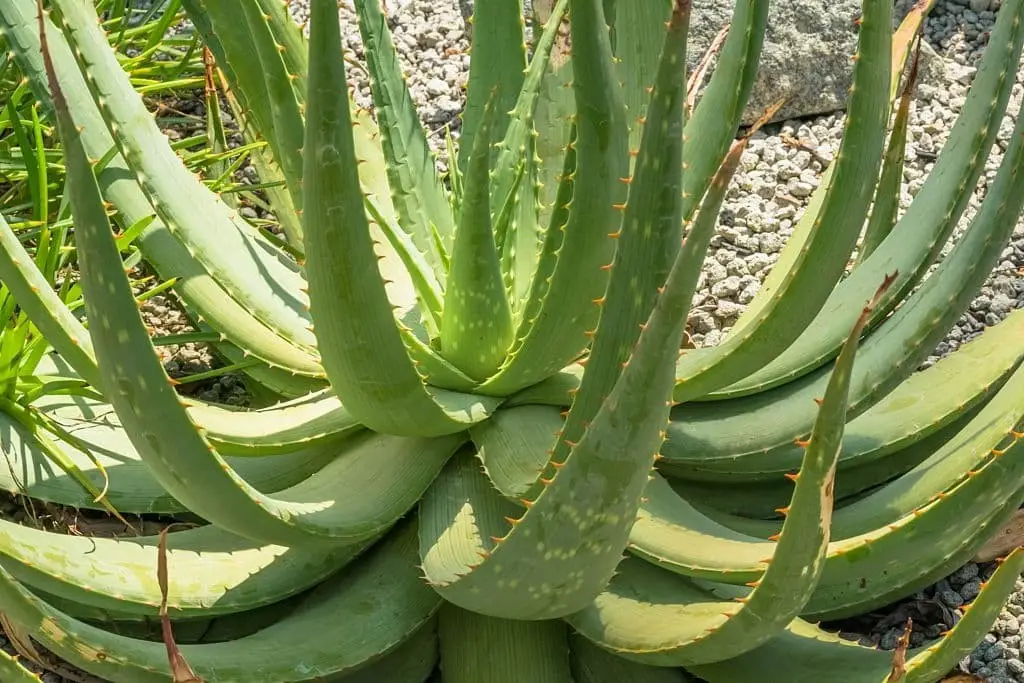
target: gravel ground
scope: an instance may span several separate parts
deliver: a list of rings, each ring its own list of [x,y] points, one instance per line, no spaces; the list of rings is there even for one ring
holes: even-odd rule
[[[689,321],[694,345],[707,347],[719,343],[753,297],[781,251],[819,181],[824,164],[838,150],[844,120],[842,113],[772,124],[757,135],[749,147],[723,209],[719,232],[713,240]],[[901,202],[904,209],[923,183],[963,103],[999,5],[999,0],[939,0],[926,25],[926,39],[941,57],[944,68],[926,70],[926,79],[919,85],[913,107]],[[456,0],[405,0],[391,4],[390,22],[410,86],[443,169],[444,165],[444,130],[450,124],[456,136],[468,69],[468,39]],[[843,624],[865,641],[892,650],[908,615],[914,618],[911,646],[923,644],[957,622],[964,604],[972,600],[995,565],[970,563],[930,588],[896,605]],[[1024,220],[1017,227],[1001,261],[971,307],[924,365],[929,365],[1024,305]],[[994,683],[1024,682],[1024,662],[1020,653],[1024,621],[1024,584],[1022,580],[985,641],[961,663],[962,671]],[[1018,71],[1008,114],[1001,124],[997,145],[956,234],[968,227],[999,165],[1024,95],[1024,69]],[[162,335],[187,331],[188,322],[168,299],[157,297],[144,308],[149,323]],[[200,344],[162,349],[172,376],[209,367],[210,355]],[[244,396],[232,377],[194,387],[201,397],[243,402]],[[346,44],[361,58],[361,44],[350,5],[340,8]],[[371,107],[368,76],[360,69],[349,69],[358,104]],[[292,0],[291,9],[299,22],[307,17],[303,0]],[[243,169],[238,177],[245,182],[256,181],[251,171]],[[803,148],[795,148],[783,142],[786,137],[799,139]],[[913,2],[897,0],[897,11],[906,10]]]

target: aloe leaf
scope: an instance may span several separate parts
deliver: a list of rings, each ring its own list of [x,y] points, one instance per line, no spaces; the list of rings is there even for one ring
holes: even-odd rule
[[[169,536],[167,554],[169,573],[168,612],[172,619],[209,618],[249,611],[289,598],[314,586],[349,564],[377,540],[377,536],[352,545],[318,544],[292,548],[255,543],[210,525],[178,532]],[[127,617],[156,617],[162,600],[155,571],[160,535],[118,539],[69,535],[3,521],[0,525],[0,563],[15,579],[36,590],[94,610],[108,610]]]
[[[511,310],[503,279],[499,253],[494,240],[490,209],[490,163],[496,101],[491,99],[477,129],[474,148],[468,160],[465,192],[451,255],[451,263],[445,295],[440,344],[445,357],[473,378],[485,379],[500,366],[512,341],[514,331]]]
[[[672,489],[694,507],[710,518],[732,529],[761,538],[767,538],[779,532],[782,523],[777,510],[787,504],[792,492],[792,483],[785,477],[762,481],[726,483],[701,481],[697,482],[673,477],[663,468]],[[857,460],[843,462],[843,458],[851,454],[844,450],[840,455],[840,467],[835,489],[837,511],[833,518],[833,531],[843,524],[845,507],[857,502],[868,495],[877,487],[905,474],[926,460],[954,438],[977,416],[979,409],[973,408],[950,424],[907,446],[876,459],[870,459],[862,463]]]
[[[538,32],[551,28],[556,34],[550,57],[548,76],[541,80],[541,88],[534,115],[534,125],[538,135],[535,141],[536,165],[536,186],[538,209],[537,222],[539,226],[556,225],[551,216],[564,202],[556,204],[556,198],[563,184],[561,175],[566,167],[565,160],[573,126],[571,121],[575,111],[575,99],[571,86],[573,79],[573,65],[570,56],[570,34],[568,17],[564,15],[559,19],[555,17],[554,7],[535,5],[534,30]],[[519,298],[526,298],[530,290],[517,290]],[[552,26],[547,24],[551,21],[556,21]]]
[[[621,210],[627,189],[621,179],[628,176],[629,160],[625,110],[616,81],[615,71],[604,14],[598,0],[575,0],[569,3],[572,22],[573,59],[592,67],[575,73],[573,84],[577,110],[575,147],[576,169],[572,184],[572,204],[560,236],[561,248],[553,257],[549,283],[543,275],[543,264],[537,269],[525,314],[516,331],[517,340],[509,357],[500,370],[477,390],[483,393],[504,395],[539,381],[578,357],[588,345],[588,332],[593,329],[601,312],[598,303],[607,285],[607,271],[601,268],[612,261],[616,246],[614,237],[621,225]]]
[[[824,196],[820,212],[816,216],[807,242],[787,268],[774,268],[758,293],[722,343],[704,353],[682,356],[677,367],[678,382],[673,400],[682,403],[727,385],[753,372],[783,351],[795,340],[825,302],[832,287],[841,277],[863,226],[862,219],[868,208],[881,163],[887,121],[890,74],[882,65],[890,60],[892,39],[892,4],[884,0],[865,0],[860,25],[859,43],[853,70],[854,78],[842,146],[839,151],[829,192]]]
[[[443,305],[444,292],[424,254],[419,250],[405,231],[394,220],[392,216],[387,215],[374,197],[367,194],[365,198],[366,207],[372,219],[385,235],[410,275],[422,310],[426,314],[425,323],[432,336],[437,336],[440,326],[440,322]]]
[[[902,476],[888,483],[883,489],[869,494],[844,508],[841,522],[834,528],[836,540],[864,533],[909,514],[952,487],[967,473],[974,472],[1021,422],[1024,417],[1024,366],[1020,366],[988,404],[963,429],[923,462]]]
[[[718,214],[732,178],[739,166],[741,156],[752,136],[766,120],[767,116],[754,123],[749,131],[732,145],[722,165],[717,172],[700,211],[691,224],[679,253],[681,272],[685,273],[682,286],[685,296],[692,298],[697,286],[701,264],[714,231]],[[572,390],[573,402],[568,414],[562,437],[555,445],[552,459],[557,462],[562,460],[565,442],[572,442],[588,419],[588,403],[592,404],[595,396],[594,391],[603,392],[597,373],[589,372],[583,374],[578,391]],[[602,333],[599,326],[590,358],[586,359],[587,365],[596,360],[603,360]],[[630,313],[623,313],[610,318],[618,329],[629,329]],[[613,296],[618,272],[614,271],[608,296]],[[685,99],[685,92],[680,88],[677,92],[679,106]],[[637,279],[634,275],[630,284],[632,289]],[[615,361],[621,363],[627,357],[621,356]],[[640,297],[632,292],[632,299],[636,301]],[[641,195],[642,203],[651,202]],[[648,113],[656,112],[653,106]]]
[[[372,429],[393,434],[439,435],[457,432],[485,417],[499,402],[441,390],[429,391],[410,358],[378,267],[359,182],[347,93],[335,87],[346,78],[335,6],[327,0],[312,4],[310,90],[308,98],[305,160],[310,167],[304,192],[309,205],[303,216],[311,306],[319,322],[315,329],[324,365],[336,393],[356,420]]]
[[[122,69],[98,25],[95,10],[91,5],[61,0],[57,3],[65,23],[65,34],[72,45],[93,96],[115,141],[157,214],[172,232],[176,233],[212,275],[261,321],[307,351],[315,350],[315,339],[309,328],[310,320],[302,290],[303,282],[298,273],[283,263],[253,236],[252,228],[200,181],[191,174],[170,146]],[[230,266],[223,258],[230,253]]]
[[[178,513],[186,509],[161,486],[143,462],[110,406],[87,398],[62,396],[44,396],[34,402],[33,408],[74,437],[76,443],[69,443],[55,434],[50,438],[92,484],[102,489],[105,482],[101,467],[110,479],[104,500],[123,513]],[[4,459],[0,471],[0,489],[45,501],[78,508],[103,509],[78,483],[48,461],[46,454],[28,432],[10,416],[0,414],[0,455]],[[227,457],[226,462],[243,479],[259,491],[270,493],[294,486],[319,470],[336,457],[340,446],[335,441],[269,458]]]
[[[650,311],[678,253],[685,275],[682,282],[682,296],[691,298],[697,282],[696,264],[702,261],[712,232],[711,221],[704,219],[689,238],[685,247],[681,246],[683,230],[679,209],[683,172],[682,162],[686,68],[686,51],[691,5],[687,2],[673,5],[669,27],[664,40],[634,169],[619,231],[615,234],[617,245],[605,293],[598,301],[602,313],[591,336],[593,341],[586,363],[590,371],[586,372],[567,416],[565,425],[555,442],[551,458],[553,462],[564,462],[571,445],[578,442],[586,427],[601,407],[616,382],[617,374],[612,370],[628,361]],[[720,183],[722,198],[726,183]]]
[[[509,125],[509,116],[522,94],[527,63],[522,0],[507,0],[503,2],[482,3],[474,7],[470,63],[465,106],[462,117],[458,166],[466,176],[470,175],[469,165],[476,148],[476,136],[482,133],[487,115],[486,110],[491,102],[498,113],[489,127],[488,148],[499,141]]]
[[[410,523],[400,526],[362,558],[312,591],[296,610],[273,625],[247,637],[230,642],[181,646],[181,652],[200,676],[226,683],[286,683],[321,680],[326,676],[358,671],[398,648],[432,619],[441,602],[418,578],[413,567],[415,555],[415,525]],[[81,669],[115,683],[164,683],[168,676],[167,656],[162,643],[125,638],[67,617],[19,586],[6,570],[0,569],[0,596],[8,616],[32,631],[46,647]],[[360,614],[358,621],[337,619],[339,614]],[[290,656],[282,658],[280,652],[287,651]]]
[[[485,616],[445,604],[439,612],[440,662],[446,683],[517,683],[524,680],[533,683],[573,683],[569,665],[566,623],[558,620],[546,621],[508,620]]]
[[[477,450],[477,454],[489,479],[498,492],[510,500],[533,499],[541,492],[543,485],[539,482],[550,459],[549,451],[553,442],[562,431],[564,421],[559,408],[540,405],[524,405],[498,411],[489,419],[470,428],[471,437]]]
[[[21,664],[20,659],[5,652],[0,652],[0,676],[2,676],[4,681],[11,683],[39,683],[43,680],[38,676],[30,671]]]
[[[1024,492],[1017,483],[1024,467],[1024,448],[1016,447],[1015,442],[997,450],[979,470],[971,470],[963,480],[905,516],[881,528],[837,541],[830,549],[830,556],[837,557],[826,568],[804,614],[809,618],[832,619],[862,613],[910,595],[947,575],[972,558],[977,551],[1011,516],[1024,499]],[[903,560],[911,551],[916,560],[912,568]]]
[[[281,169],[295,209],[300,212],[302,208],[302,192],[303,162],[301,153],[304,134],[304,121],[301,111],[301,103],[285,63],[283,53],[276,41],[263,9],[255,2],[242,2],[241,6],[241,18],[236,14],[233,20],[237,23],[240,19],[249,26],[249,40],[254,50],[257,73],[264,80],[271,118],[271,126],[261,126],[261,131],[273,131],[267,136],[275,152],[275,158]]]
[[[576,683],[690,683],[694,680],[681,669],[649,666],[617,656],[593,644],[585,638],[575,633],[569,637],[572,669]]]
[[[496,242],[502,251],[502,265],[512,299],[514,313],[519,314],[520,303],[526,300],[538,262],[541,239],[538,229],[541,218],[541,195],[543,191],[538,176],[539,159],[535,157],[538,143],[534,135],[545,137],[540,131],[535,131],[536,116],[543,89],[551,79],[552,53],[569,0],[559,0],[553,6],[537,42],[517,101],[510,115],[504,138],[498,143],[499,149],[494,171],[493,196],[499,204],[491,208],[495,216]]]
[[[260,13],[269,30],[250,30],[248,20],[239,20],[253,3],[217,2],[210,3],[203,0],[182,0],[188,15],[206,45],[215,53],[219,67],[225,74],[229,84],[227,97],[242,131],[250,140],[260,137],[269,142],[268,147],[258,150],[250,156],[262,180],[266,183],[285,180],[285,174],[278,161],[286,156],[276,129],[274,117],[275,104],[268,95],[268,87],[281,91],[287,103],[297,103],[300,112],[305,94],[307,48],[300,32],[281,2],[274,0],[259,0]],[[267,194],[291,246],[301,247],[301,226],[290,189],[298,186],[267,188]],[[285,73],[278,69],[272,75],[287,80],[268,83],[270,76],[263,73],[256,52],[258,43],[269,60],[271,49],[279,51],[285,66]],[[300,135],[303,123],[300,118],[298,131]],[[284,138],[296,131],[285,131]],[[251,129],[253,122],[258,133]],[[290,84],[291,92],[284,88]]]
[[[649,664],[672,666],[711,662],[741,654],[769,640],[802,611],[822,572],[830,534],[836,465],[844,430],[849,385],[859,338],[874,303],[892,281],[887,278],[871,301],[867,302],[844,347],[821,405],[799,474],[775,554],[749,596],[737,604],[720,603],[710,610],[699,589],[684,580],[639,560],[624,560],[607,590],[588,607],[566,618],[571,625],[586,637],[621,656]]]
[[[572,125],[562,160],[563,166],[557,184],[557,193],[554,199],[554,205],[549,217],[549,225],[543,233],[539,249],[536,255],[536,262],[531,267],[532,276],[526,296],[515,302],[515,318],[518,331],[526,321],[536,319],[544,304],[564,240],[565,230],[569,214],[569,209],[575,189],[575,176],[577,168],[576,137],[576,126]],[[523,280],[512,283],[513,292],[520,292],[519,286]],[[511,256],[514,242],[503,256]],[[509,202],[518,201],[517,197],[513,195]],[[518,231],[517,238],[524,238],[524,234]],[[503,257],[503,267],[507,263]]]
[[[903,180],[903,166],[909,125],[910,107],[916,85],[920,46],[919,42],[904,89],[900,99],[883,162],[881,175],[875,192],[874,201],[854,267],[865,260],[892,231],[897,221]]]
[[[455,222],[418,114],[402,75],[396,51],[379,0],[356,0],[355,5],[369,72],[371,89],[380,130],[380,141],[386,160],[386,169],[393,201],[402,225],[419,248],[430,260],[441,283],[445,285],[445,273],[431,237],[432,229],[438,232],[445,247],[450,248],[455,229]],[[311,59],[310,80],[313,89],[312,74],[319,57]],[[316,55],[317,51],[311,38],[311,55]],[[307,112],[308,121],[313,117]],[[307,95],[307,103],[313,99]]]
[[[257,0],[283,58],[287,72],[293,84],[300,105],[304,104],[308,66],[308,42],[302,30],[296,23],[289,11],[290,0]]]
[[[848,425],[839,467],[841,472],[848,466],[883,457],[947,424],[995,392],[1024,359],[1024,349],[1016,342],[1024,332],[1024,311],[1016,311],[926,370],[913,373],[890,393],[852,420]],[[674,447],[666,447],[664,472],[685,479],[713,479],[735,484],[741,481],[779,479],[799,462],[801,451],[791,440],[765,450],[749,446],[747,436],[722,434],[723,446],[733,458],[727,473],[712,465],[706,468],[696,460],[676,461]],[[674,428],[670,427],[670,444]],[[756,434],[749,441],[758,441]],[[758,457],[751,455],[757,449]]]
[[[864,342],[851,391],[850,419],[866,411],[912,374],[963,312],[999,258],[1024,205],[1024,175],[1016,171],[1024,161],[1024,118],[1019,119],[1003,161],[970,228],[928,279]],[[765,452],[805,435],[813,413],[802,404],[820,394],[831,368],[823,369],[769,392],[722,402],[693,404],[676,408],[664,452],[679,464],[685,459],[705,473],[719,469],[723,463],[732,475],[757,459],[757,469],[766,461]],[[729,435],[746,434],[739,448]],[[714,437],[707,440],[709,427]]]
[[[962,216],[986,163],[1008,103],[1024,39],[1024,3],[1013,0],[1001,9],[986,50],[961,112],[928,178],[887,239],[837,286],[814,321],[784,353],[748,377],[707,396],[714,399],[744,396],[782,385],[808,373],[832,358],[842,341],[838,331],[852,320],[851,306],[864,297],[881,273],[899,271],[900,277],[877,312],[870,326],[875,327],[916,285],[939,255],[943,246]],[[907,31],[902,41],[909,47],[914,31]]]
[[[671,16],[673,4],[672,0],[655,0],[651,2],[630,2],[616,3],[615,48],[618,70],[630,127],[630,150],[639,150],[644,132],[644,122],[651,99],[650,91],[659,75],[659,67],[662,45],[651,37],[662,33]],[[685,60],[675,69],[681,73],[685,67]]]
[[[291,452],[297,448],[315,445],[358,431],[361,427],[328,389],[267,408],[252,410],[237,409],[190,400],[185,401],[190,418],[203,429],[206,436],[222,455],[259,456]]]
[[[710,81],[687,123],[685,131],[687,143],[684,148],[683,159],[687,171],[684,177],[683,216],[687,221],[693,217],[710,185],[719,166],[734,140],[758,72],[768,20],[770,0],[738,0],[735,4],[729,30]]]
[[[932,495],[923,495],[917,504],[874,514],[874,526],[849,536],[858,529],[846,521],[847,530],[833,533],[819,581],[802,614],[808,618],[833,619],[862,613],[909,595],[948,574],[970,558],[1010,516],[1024,497],[1018,478],[1024,462],[1024,449],[1016,445],[1018,434],[1009,434],[1010,444],[988,450],[973,463],[959,468],[961,476]],[[643,550],[639,553],[668,570],[691,576],[714,577],[718,582],[739,583],[759,580],[768,562],[780,557],[781,544],[729,530],[704,517],[661,485],[662,490],[650,489],[651,511],[659,511],[657,519],[638,521],[632,541]],[[850,520],[857,523],[871,515],[870,507],[886,503],[887,491],[882,487],[868,509]],[[835,512],[833,522],[839,524],[847,507]],[[916,558],[912,566],[904,562],[907,555]],[[891,497],[898,503],[898,488]]]
[[[757,680],[766,683],[816,683],[838,671],[843,671],[843,680],[852,683],[887,683],[892,666],[892,653],[875,648],[865,647],[828,633],[802,620],[795,620],[783,634],[753,651],[737,658],[688,668],[691,672],[712,683],[730,683],[737,680]],[[1003,562],[962,617],[939,642],[908,650],[907,677],[900,683],[932,683],[949,672],[961,658],[970,653],[984,633],[988,631],[1002,608],[1024,566],[1024,552],[1016,550]]]
[[[438,640],[435,619],[420,628],[411,636],[383,657],[342,677],[339,683],[379,683],[384,680],[390,683],[423,683],[435,669],[438,661]]]

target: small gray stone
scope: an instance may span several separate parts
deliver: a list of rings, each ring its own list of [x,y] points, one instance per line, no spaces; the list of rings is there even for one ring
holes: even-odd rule
[[[997,642],[991,645],[986,652],[984,658],[985,661],[990,663],[997,660],[1003,659],[1007,648],[1005,647],[1002,642]]]
[[[903,632],[903,629],[897,628],[893,628],[884,633],[881,638],[879,645],[880,648],[884,650],[892,650],[896,648],[897,643]]]
[[[981,581],[977,579],[973,579],[966,583],[959,589],[959,593],[962,597],[964,601],[970,601],[977,597],[980,592],[981,586]]]
[[[734,297],[740,290],[740,278],[736,276],[730,276],[725,279],[715,284],[711,290],[712,295],[718,298]]]
[[[960,585],[976,578],[979,574],[978,565],[972,562],[965,565],[951,575],[949,580],[955,585]]]
[[[961,607],[964,603],[964,598],[957,592],[951,589],[940,590],[939,596],[943,603],[952,608]]]
[[[448,92],[449,86],[445,81],[439,78],[431,78],[426,85],[428,94],[435,96],[439,96]]]
[[[990,672],[990,676],[993,678],[1001,676],[1006,676],[1008,672],[1007,660],[1003,659],[993,661],[989,662],[987,666]]]

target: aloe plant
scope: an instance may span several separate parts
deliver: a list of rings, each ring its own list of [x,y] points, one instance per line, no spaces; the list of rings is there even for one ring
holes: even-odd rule
[[[763,289],[719,347],[680,351],[686,315],[722,201],[752,130],[736,136],[763,44],[768,1],[739,0],[712,79],[691,111],[686,72],[689,1],[558,0],[526,51],[520,2],[479,3],[463,129],[446,177],[438,173],[377,0],[355,1],[375,106],[371,116],[350,101],[335,1],[312,0],[308,42],[279,0],[183,1],[225,80],[250,139],[264,145],[259,161],[283,239],[258,231],[189,170],[166,142],[117,60],[89,2],[55,0],[52,16],[38,15],[33,0],[0,4],[0,26],[38,97],[52,111],[65,144],[87,329],[47,287],[22,288],[17,299],[60,355],[52,374],[89,381],[98,396],[43,408],[82,427],[74,457],[91,477],[90,452],[109,473],[108,501],[125,511],[185,514],[202,522],[169,536],[167,607],[182,654],[199,676],[212,681],[687,681],[819,681],[841,667],[846,681],[889,681],[890,656],[825,633],[812,622],[865,612],[922,588],[968,559],[1024,501],[1020,436],[1024,314],[1017,313],[925,371],[914,372],[968,305],[1009,238],[1024,201],[1024,123],[1019,121],[1001,167],[968,231],[926,280],[966,206],[1005,112],[1024,38],[1024,0],[1006,0],[960,119],[917,200],[897,220],[890,195],[901,144],[900,79],[930,2],[919,3],[893,33],[891,1],[864,0],[843,144]],[[152,628],[161,608],[157,538],[82,539],[0,521],[0,609],[62,658],[109,681],[169,681],[167,653]],[[127,282],[104,200],[116,207],[118,228],[146,219],[139,247],[229,363],[248,358],[247,379],[282,402],[244,411],[180,397],[159,363]],[[980,640],[1024,567],[1024,554],[1013,552],[942,641],[908,652],[904,681],[936,682]],[[95,507],[79,488],[39,466],[39,450],[21,439],[9,455],[30,496],[61,504]],[[7,258],[0,262],[4,282],[33,277],[30,261]],[[869,247],[847,268],[862,233]]]

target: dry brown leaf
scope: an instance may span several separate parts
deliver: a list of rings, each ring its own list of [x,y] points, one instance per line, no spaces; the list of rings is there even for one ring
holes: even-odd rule
[[[892,657],[893,662],[891,671],[885,683],[897,683],[904,680],[906,675],[906,656],[909,644],[913,621],[908,617],[903,633],[898,641]]]
[[[174,639],[172,627],[167,611],[168,589],[168,577],[166,540],[168,529],[166,528],[161,531],[158,549],[158,566],[157,570],[159,587],[161,592],[160,614],[163,640],[165,644],[172,673],[172,683],[206,683],[192,669],[182,654]]]

